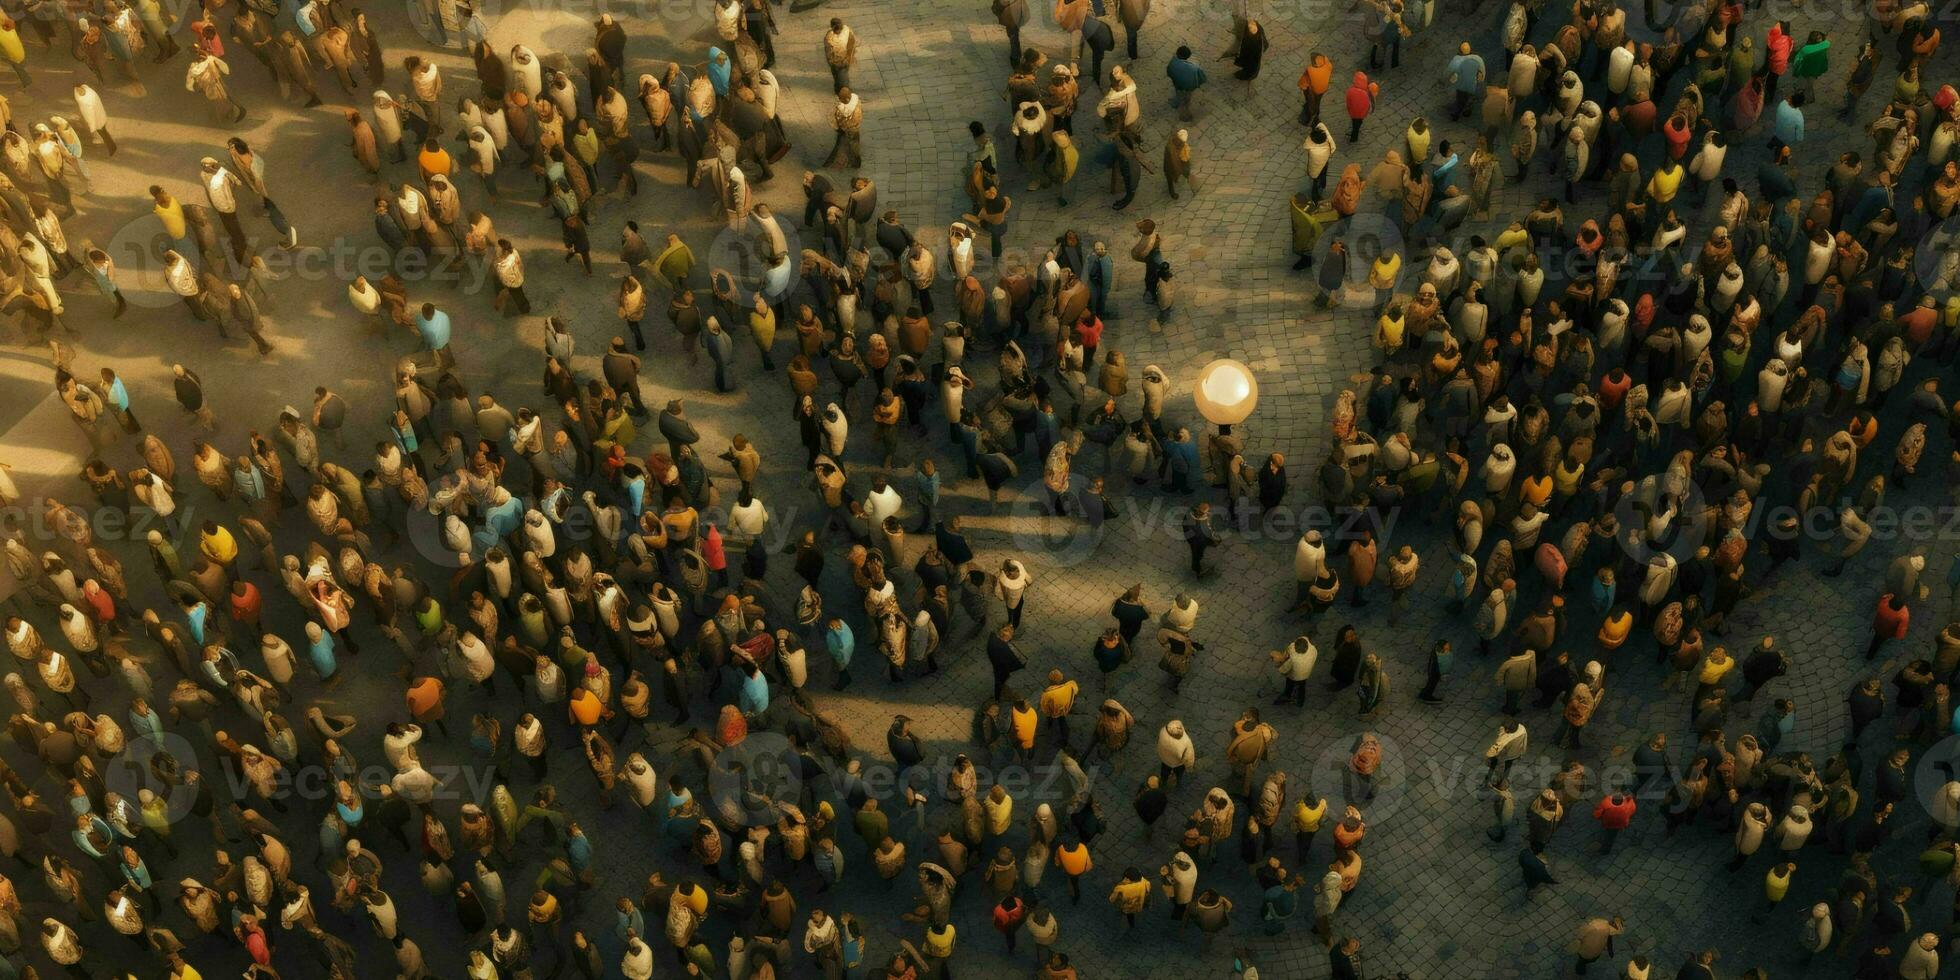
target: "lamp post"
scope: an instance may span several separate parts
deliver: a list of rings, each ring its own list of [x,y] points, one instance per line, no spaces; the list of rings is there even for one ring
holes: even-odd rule
[[[1229,434],[1231,427],[1247,418],[1255,407],[1258,397],[1258,384],[1251,370],[1244,363],[1231,359],[1219,359],[1211,362],[1201,369],[1193,394],[1198,410],[1202,416],[1220,428],[1221,434]]]

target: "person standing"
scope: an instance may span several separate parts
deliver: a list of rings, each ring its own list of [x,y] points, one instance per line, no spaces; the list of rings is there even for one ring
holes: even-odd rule
[[[1178,110],[1178,119],[1187,121],[1193,118],[1196,95],[1208,79],[1204,70],[1192,60],[1194,52],[1187,46],[1180,46],[1166,67],[1166,74],[1172,85],[1171,105]]]
[[[1576,958],[1573,970],[1575,976],[1585,976],[1592,964],[1603,957],[1613,955],[1616,937],[1624,931],[1624,920],[1617,915],[1610,918],[1598,917],[1587,920],[1579,929],[1574,947]]]
[[[1617,790],[1602,799],[1595,807],[1593,813],[1601,828],[1600,842],[1598,848],[1600,854],[1610,853],[1618,835],[1629,827],[1637,808],[1636,800],[1625,792]]]
[[[102,142],[111,157],[115,156],[118,147],[108,128],[109,120],[100,95],[90,85],[78,83],[74,87],[73,97],[77,108],[78,117],[84,133]]]
[[[217,212],[229,240],[234,261],[241,265],[245,264],[248,241],[237,214],[237,191],[241,184],[238,178],[213,158],[205,157],[200,162],[203,186],[211,209]]]
[[[1358,141],[1364,120],[1373,112],[1380,90],[1379,85],[1371,81],[1363,71],[1356,71],[1344,96],[1346,109],[1351,122],[1351,127],[1348,142],[1352,144]]]
[[[1022,49],[1020,35],[1021,28],[1025,25],[1029,17],[1029,10],[1027,0],[992,0],[991,11],[1006,33],[1009,44],[1008,64],[1019,65],[1022,60]]]
[[[1200,502],[1189,511],[1184,520],[1184,537],[1190,553],[1190,570],[1194,577],[1203,578],[1209,573],[1203,565],[1204,556],[1207,550],[1220,540],[1211,520],[1209,502]]]
[[[514,303],[517,313],[528,315],[532,310],[530,302],[525,292],[525,279],[522,258],[509,240],[500,238],[497,242],[497,255],[494,268],[500,288],[493,303],[499,310],[503,310],[507,302]]]
[[[230,113],[228,122],[234,124],[242,120],[247,112],[244,106],[231,94],[225,81],[230,72],[229,65],[215,54],[206,51],[192,62],[186,72],[185,87],[200,94],[221,111]]]
[[[1449,61],[1448,70],[1452,79],[1454,94],[1450,117],[1452,121],[1460,120],[1469,113],[1471,100],[1483,87],[1485,79],[1485,65],[1481,57],[1475,54],[1468,41],[1459,44],[1457,54]]]
[[[856,62],[858,51],[858,39],[854,32],[839,18],[832,17],[829,23],[829,29],[823,40],[825,60],[830,72],[834,90],[843,90],[850,86],[850,72]]]
[[[841,86],[836,93],[836,103],[832,108],[831,121],[836,137],[833,147],[825,162],[825,167],[842,167],[855,170],[862,165],[860,134],[863,118],[861,99],[847,86]]]
[[[1178,129],[1166,143],[1163,153],[1163,167],[1169,196],[1174,200],[1179,198],[1177,186],[1180,179],[1195,186],[1195,182],[1191,180],[1192,157],[1188,131],[1184,129]]]

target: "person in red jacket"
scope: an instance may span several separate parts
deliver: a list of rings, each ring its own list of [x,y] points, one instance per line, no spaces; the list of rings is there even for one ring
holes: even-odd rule
[[[992,910],[992,923],[995,929],[1002,934],[1007,950],[1011,954],[1015,951],[1018,933],[1028,913],[1027,906],[1018,896],[1008,895]]]
[[[1074,327],[1074,335],[1083,352],[1082,364],[1091,365],[1096,364],[1095,357],[1104,329],[1104,323],[1090,310],[1084,310]]]
[[[1635,799],[1625,792],[1617,791],[1602,799],[1592,813],[1601,826],[1601,836],[1599,852],[1603,854],[1611,851],[1618,834],[1629,827],[1637,807]]]
[[[1350,144],[1358,141],[1363,121],[1373,111],[1379,91],[1379,85],[1370,81],[1364,71],[1355,71],[1350,87],[1345,92],[1346,108],[1352,124],[1349,137]]]
[[[88,616],[93,621],[100,631],[126,632],[113,596],[93,578],[83,581],[82,590]]]
[[[1779,21],[1769,29],[1765,42],[1765,59],[1761,73],[1765,80],[1763,104],[1774,105],[1779,81],[1788,69],[1790,57],[1794,47],[1794,39],[1786,22]]]
[[[241,579],[233,584],[229,602],[229,609],[232,619],[248,628],[255,639],[262,637],[260,618],[262,604],[261,593],[251,582]]]
[[[1910,613],[1905,601],[1891,593],[1886,593],[1879,598],[1873,615],[1873,635],[1865,654],[1865,661],[1873,660],[1885,641],[1904,638],[1909,627]]]

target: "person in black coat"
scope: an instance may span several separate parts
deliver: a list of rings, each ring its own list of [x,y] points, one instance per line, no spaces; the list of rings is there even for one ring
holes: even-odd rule
[[[1153,775],[1147,777],[1139,788],[1133,802],[1134,808],[1145,829],[1146,838],[1153,837],[1155,824],[1168,809],[1168,797],[1162,787],[1158,776]]]
[[[1775,648],[1773,638],[1765,636],[1757,648],[1746,657],[1742,665],[1744,684],[1735,697],[1736,701],[1750,701],[1760,689],[1772,680],[1785,674],[1788,668],[1788,657],[1779,649]]]
[[[1519,851],[1517,862],[1522,872],[1527,898],[1540,886],[1558,884],[1558,880],[1552,876],[1550,869],[1543,856],[1530,846]]]
[[[1279,506],[1287,492],[1287,479],[1284,457],[1278,453],[1272,453],[1267,459],[1265,465],[1260,468],[1257,475],[1257,489],[1259,503],[1262,511],[1270,511]]]
[[[1013,644],[1014,629],[1012,625],[1004,625],[988,639],[987,654],[994,675],[994,698],[1000,701],[1004,696],[1007,682],[1011,675],[1026,665],[1027,657]]]
[[[1847,698],[1851,729],[1846,745],[1856,743],[1865,727],[1880,717],[1884,712],[1886,699],[1878,677],[1865,679]]]
[[[961,521],[957,516],[941,522],[935,525],[934,534],[937,549],[954,568],[963,567],[974,560],[974,553],[962,530]]]
[[[898,768],[902,771],[920,765],[923,761],[923,749],[921,741],[909,728],[910,719],[903,715],[896,715],[887,733],[887,747]]]
[[[1361,961],[1360,939],[1353,937],[1345,937],[1342,941],[1329,950],[1330,977],[1334,980],[1363,980]]]
[[[1337,636],[1334,655],[1326,688],[1331,691],[1339,691],[1353,684],[1365,651],[1358,637],[1358,631],[1351,625],[1343,627]]]

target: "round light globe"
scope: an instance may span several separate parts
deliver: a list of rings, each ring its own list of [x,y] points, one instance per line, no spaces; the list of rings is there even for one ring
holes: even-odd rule
[[[1213,424],[1227,426],[1241,422],[1251,414],[1257,402],[1258,384],[1250,369],[1241,362],[1231,359],[1218,359],[1207,364],[1200,372],[1194,391],[1194,399],[1200,414]]]

